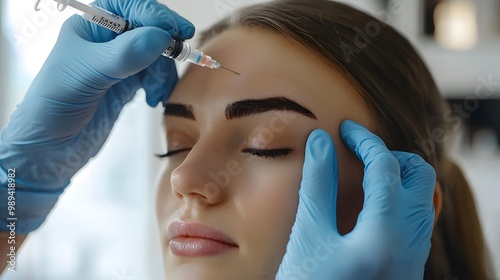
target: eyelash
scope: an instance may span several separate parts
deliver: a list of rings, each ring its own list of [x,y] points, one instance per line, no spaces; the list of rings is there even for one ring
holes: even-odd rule
[[[254,156],[267,158],[270,157],[274,159],[275,158],[288,156],[293,150],[289,148],[275,149],[260,149],[246,148],[241,150],[244,153],[248,153]]]
[[[191,148],[186,148],[182,149],[170,151],[164,154],[157,154],[155,155],[159,158],[162,158],[169,157],[182,152],[191,150]]]
[[[274,149],[268,149],[266,150],[262,149],[244,148],[241,152],[250,154],[254,156],[267,158],[269,157],[274,159],[275,158],[288,156],[288,155],[294,151],[290,148]],[[166,154],[157,154],[156,156],[160,158],[169,157],[182,152],[191,150],[191,148],[183,148],[185,149],[181,149],[167,152]]]

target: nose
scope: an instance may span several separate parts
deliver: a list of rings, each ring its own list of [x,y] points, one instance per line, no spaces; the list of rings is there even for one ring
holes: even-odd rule
[[[198,208],[206,207],[219,204],[226,200],[229,192],[229,187],[232,177],[237,175],[234,171],[236,161],[232,160],[228,157],[222,156],[224,153],[219,152],[213,147],[203,147],[199,141],[189,153],[182,163],[171,173],[171,183],[172,191],[176,197],[183,201],[184,205],[192,205]]]

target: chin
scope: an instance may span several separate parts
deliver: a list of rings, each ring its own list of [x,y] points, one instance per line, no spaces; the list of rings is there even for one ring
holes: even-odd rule
[[[194,266],[172,267],[165,271],[165,279],[168,280],[226,280],[243,279],[240,275],[232,273],[232,271],[222,270],[218,269],[218,271],[212,267],[204,266],[198,266]]]
[[[252,268],[248,262],[235,263],[234,260],[225,262],[218,262],[210,258],[198,258],[198,259],[182,263],[165,261],[165,279],[168,280],[244,280],[275,280],[276,271],[265,273],[259,273],[260,270]]]

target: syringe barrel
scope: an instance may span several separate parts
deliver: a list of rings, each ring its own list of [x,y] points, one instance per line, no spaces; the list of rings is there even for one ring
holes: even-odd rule
[[[206,55],[202,52],[198,50],[191,48],[191,46],[185,42],[176,40],[174,39],[164,52],[163,55],[165,56],[182,62],[187,60],[192,63],[202,66],[212,68],[218,68],[221,66],[209,56]]]
[[[190,45],[182,41],[177,40],[173,39],[171,43],[163,53],[164,56],[183,62],[187,59],[191,50],[191,49]]]
[[[127,20],[104,9],[92,4],[87,4],[80,2],[76,0],[55,0],[58,4],[58,10],[62,11],[68,6],[72,8],[85,19],[103,27],[113,31],[120,34],[133,28]]]
[[[120,34],[133,28],[132,27],[127,20],[119,16],[109,12],[99,7],[89,4],[92,8],[92,13],[87,13],[87,12],[83,14],[83,18],[103,27],[113,31]]]

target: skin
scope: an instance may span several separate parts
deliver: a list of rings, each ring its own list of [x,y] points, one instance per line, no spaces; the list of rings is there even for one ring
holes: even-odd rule
[[[341,141],[338,130],[342,120],[352,119],[371,128],[367,106],[353,87],[342,74],[315,58],[311,53],[277,34],[262,30],[238,27],[225,31],[211,39],[202,49],[225,66],[241,73],[237,75],[225,70],[213,70],[200,67],[191,67],[177,85],[168,102],[192,105],[196,121],[169,115],[164,119],[168,151],[193,148],[166,159],[157,194],[157,212],[167,279],[274,279],[285,250],[297,210],[302,168],[307,137],[317,127],[329,132],[337,149],[339,168],[338,223],[340,232],[346,233],[352,229],[362,205],[363,195],[361,186],[363,166]],[[218,256],[189,258],[176,256],[169,249],[169,240],[165,234],[168,225],[177,219],[199,222],[223,232],[236,242],[238,249]],[[224,110],[227,104],[245,99],[257,99],[284,96],[311,110],[317,116],[317,120],[291,111],[272,111],[227,121]],[[242,148],[277,149],[286,147],[294,150],[287,157],[263,158],[242,152]],[[216,192],[204,186],[216,182],[210,172],[231,174],[227,184],[219,183]]]

